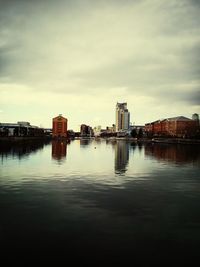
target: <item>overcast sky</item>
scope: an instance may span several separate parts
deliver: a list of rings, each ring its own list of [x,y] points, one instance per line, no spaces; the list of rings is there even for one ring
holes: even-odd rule
[[[157,119],[181,115],[191,118],[193,113],[200,113],[200,0],[81,0],[0,0],[0,122],[6,122],[29,121],[31,124],[51,128],[52,118],[61,113],[68,118],[70,129],[78,130],[80,124],[84,123],[94,126],[98,125],[109,126],[115,123],[115,107],[117,102],[127,102],[131,117],[131,122],[138,124],[143,124]]]

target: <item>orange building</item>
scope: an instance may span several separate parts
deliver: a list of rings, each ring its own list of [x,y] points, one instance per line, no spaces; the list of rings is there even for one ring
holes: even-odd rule
[[[66,139],[67,135],[67,124],[68,120],[65,118],[60,114],[58,114],[60,115],[54,118],[53,119],[53,125],[52,136],[55,137],[65,137]]]

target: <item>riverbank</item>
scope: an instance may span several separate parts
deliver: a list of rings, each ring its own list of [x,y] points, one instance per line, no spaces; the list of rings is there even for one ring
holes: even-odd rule
[[[108,140],[113,140],[111,141],[117,140],[121,140],[133,142],[140,143],[156,143],[173,144],[185,144],[196,145],[200,145],[200,140],[198,139],[192,139],[174,138],[141,138],[123,137],[109,137],[105,139]]]
[[[75,138],[75,140],[88,140],[92,139],[96,140],[101,139],[112,141],[122,140],[130,142],[143,143],[155,143],[174,144],[185,144],[200,145],[200,140],[198,139],[193,139],[173,138],[143,138],[123,137],[86,137],[77,137],[79,138]],[[13,137],[0,137],[0,145],[5,144],[22,144],[43,141],[47,142],[52,140],[52,136],[32,137],[15,137],[11,136]],[[60,139],[56,139],[54,140],[58,140]],[[68,141],[70,140],[69,138]]]
[[[200,145],[200,140],[194,139],[190,139],[174,138],[164,138],[166,139],[160,138],[153,138],[151,141],[151,142],[156,143],[161,143],[176,144],[189,144]]]

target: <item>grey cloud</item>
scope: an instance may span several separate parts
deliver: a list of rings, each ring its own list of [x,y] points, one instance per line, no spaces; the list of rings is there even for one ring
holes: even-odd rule
[[[197,88],[182,92],[180,88],[181,84],[189,84],[194,81],[198,84],[200,67],[199,56],[200,51],[199,38],[200,34],[199,25],[199,1],[154,1],[104,1],[55,1],[36,1],[14,0],[12,1],[1,1],[0,20],[0,35],[3,43],[0,42],[0,80],[6,77],[10,82],[29,85],[34,90],[41,90],[82,94],[91,93],[99,93],[117,87],[126,87],[128,93],[133,94],[151,95],[158,98],[171,92],[168,97],[179,99],[193,104],[197,102],[198,92]],[[109,20],[107,14],[108,24],[92,19],[96,11],[100,19],[104,20],[104,12],[108,6],[114,13],[116,9],[120,13],[113,19],[120,19],[120,22]],[[121,12],[121,7],[131,7],[136,6],[141,13],[136,19],[140,19],[139,24],[135,24],[134,17],[138,14],[132,14],[127,11]],[[79,64],[83,64],[88,59],[90,65],[94,64],[94,68],[78,67]],[[101,59],[101,55],[105,58],[105,62],[96,65]],[[141,41],[136,48],[134,43]],[[108,57],[107,62],[105,52]]]
[[[199,47],[195,46],[187,50],[185,48],[177,53],[168,55],[164,55],[155,57],[150,55],[141,55],[134,58],[118,62],[106,67],[92,71],[88,73],[84,73],[80,74],[84,81],[84,76],[87,85],[94,87],[115,87],[119,86],[126,87],[131,89],[135,87],[140,89],[140,93],[143,91],[150,91],[152,87],[154,91],[157,87],[159,92],[161,86],[165,85],[169,85],[173,87],[175,85],[192,82],[194,80],[198,80],[200,76],[199,73],[199,68],[200,64],[198,55]],[[173,61],[180,62],[176,65],[173,65]]]
[[[186,94],[188,95],[182,94],[183,95],[179,94],[178,98],[179,96],[178,100],[179,98],[181,102],[182,101],[186,103],[191,103],[189,104],[198,106],[200,102],[200,85],[197,89],[193,89],[190,93]]]
[[[198,106],[200,102],[200,89],[199,85],[197,86],[193,85],[195,86],[182,85],[184,86],[177,87],[170,85],[166,85],[164,88],[162,87],[158,89],[150,91],[150,95],[154,95],[157,96],[158,103],[159,105],[159,100],[161,100],[162,104],[175,105],[175,107],[178,103],[178,105],[182,104],[185,105]]]
[[[195,6],[196,7],[200,9],[200,1],[198,0],[189,0],[191,1],[188,0],[190,4]]]
[[[166,35],[170,35],[183,34],[189,32],[194,32],[195,30],[199,30],[200,14],[200,9],[190,2],[193,2],[188,0],[182,1],[170,1],[167,3],[162,1],[162,5],[160,10],[162,13],[162,21],[161,19],[162,27],[162,33]]]

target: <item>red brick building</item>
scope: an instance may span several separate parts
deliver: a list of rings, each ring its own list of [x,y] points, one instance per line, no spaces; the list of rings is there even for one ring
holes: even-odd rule
[[[183,116],[177,116],[179,117],[168,118],[163,120],[159,120],[149,123],[145,124],[145,132],[149,135],[167,136],[186,137],[191,137],[196,135],[199,131],[199,121],[190,119]]]
[[[52,136],[55,137],[65,137],[66,139],[67,135],[67,124],[68,120],[65,118],[60,114],[60,115],[54,118],[53,119]]]

